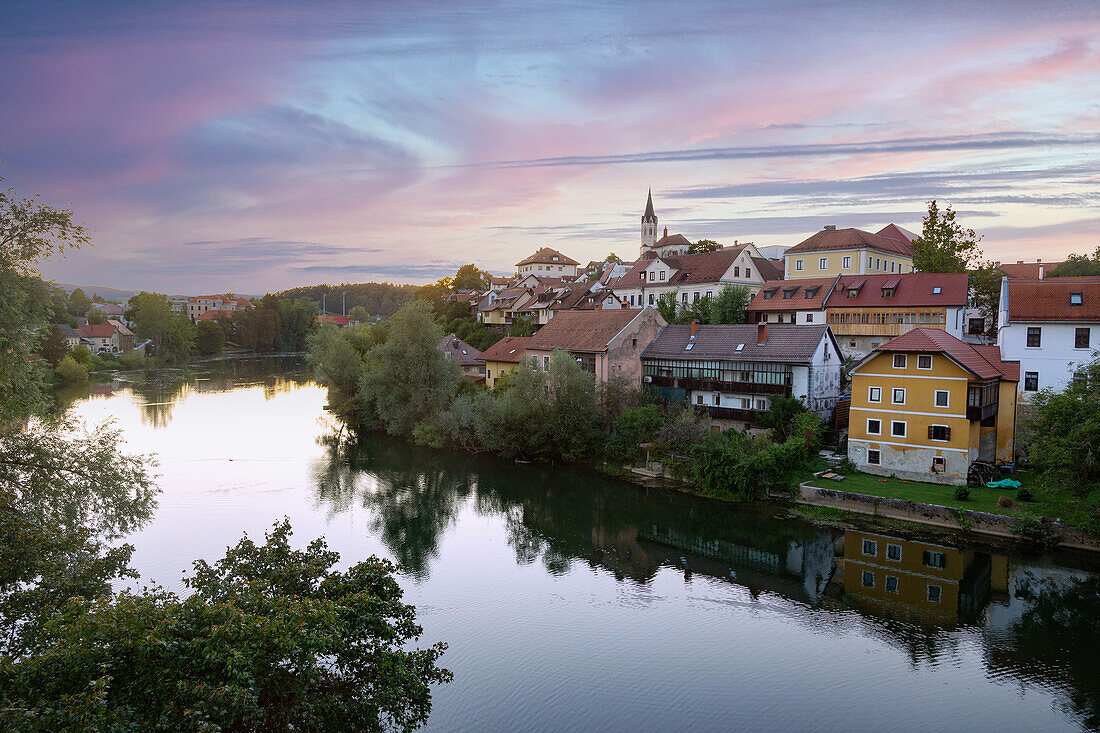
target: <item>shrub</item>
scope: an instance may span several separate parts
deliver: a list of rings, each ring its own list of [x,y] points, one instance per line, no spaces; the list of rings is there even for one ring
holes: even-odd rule
[[[1017,492],[1017,500],[1021,502],[1032,502],[1034,498],[1033,492],[1029,489],[1025,487],[1020,487]]]
[[[1032,545],[1045,548],[1052,548],[1058,545],[1062,539],[1056,529],[1040,517],[1030,514],[1022,514],[1016,518],[1011,527],[1014,534],[1022,540]]]
[[[83,384],[88,382],[88,367],[82,363],[77,362],[72,356],[66,355],[59,363],[55,371],[57,376],[61,383],[66,385]]]
[[[955,499],[959,501],[969,501],[970,489],[966,485],[955,486],[954,493]]]

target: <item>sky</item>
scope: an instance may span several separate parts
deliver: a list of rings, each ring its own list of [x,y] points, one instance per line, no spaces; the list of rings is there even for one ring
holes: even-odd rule
[[[960,223],[979,232],[989,260],[1053,260],[1100,246],[1100,2],[1084,1],[766,2],[471,2],[445,1],[98,3],[0,0],[0,174],[6,187],[70,209],[91,231],[94,244],[42,269],[62,282],[188,294],[231,291],[255,294],[320,282],[430,282],[470,262],[501,275],[539,247],[551,246],[583,263],[608,254],[636,257],[646,193],[651,187],[660,226],[690,238],[793,245],[828,224],[876,230],[890,221],[918,232],[930,198],[955,208]]]

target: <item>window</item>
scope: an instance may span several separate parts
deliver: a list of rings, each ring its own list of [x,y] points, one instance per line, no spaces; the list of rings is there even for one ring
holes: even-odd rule
[[[1079,306],[1083,305],[1083,294],[1079,292],[1070,294],[1070,306]]]
[[[861,582],[863,587],[873,588],[875,585],[875,577],[872,571],[863,570],[862,575]]]
[[[935,406],[945,408],[949,407],[949,401],[950,393],[946,390],[935,390],[934,401]]]
[[[882,262],[881,258],[876,258],[876,265],[875,269],[882,269]]]
[[[985,331],[985,327],[984,318],[969,318],[968,333],[971,335],[982,335]]]
[[[702,405],[704,404],[704,400],[703,395],[699,394],[698,396],[697,394],[697,404]]]
[[[867,419],[867,433],[871,435],[881,435],[881,421],[878,419]]]
[[[716,407],[720,405],[720,394],[717,394],[717,393],[713,395],[713,403]]]
[[[903,369],[907,367],[907,354],[894,354],[893,359],[893,367],[896,368]]]
[[[800,271],[804,269],[804,259],[797,259],[795,262],[795,267],[796,271]]]
[[[736,277],[740,277],[740,268],[736,266],[734,268],[734,276]]]
[[[877,541],[868,539],[863,539],[862,546],[862,551],[865,556],[877,556]]]
[[[842,269],[851,269],[851,256],[844,256],[842,259]]]
[[[930,440],[943,441],[949,441],[950,437],[950,428],[942,425],[930,425],[928,428],[928,437]]]
[[[544,371],[549,371],[550,363],[550,356],[545,356],[543,357],[544,361]]]
[[[885,578],[885,583],[884,585],[886,592],[896,594],[898,593],[899,581],[898,577],[887,575]]]
[[[882,392],[881,387],[869,387],[868,392],[868,402],[876,403],[880,403],[881,401]]]
[[[659,278],[661,281],[665,281],[666,272],[662,270],[659,274]]]
[[[906,388],[894,388],[892,391],[892,400],[893,404],[905,404],[906,392]]]
[[[806,323],[813,323],[813,321],[814,317],[812,313],[807,313],[806,316]]]
[[[930,603],[939,603],[941,598],[942,592],[941,586],[933,584],[929,584],[927,588],[927,598]]]
[[[654,294],[650,293],[649,296],[649,300],[648,298],[649,305],[653,305],[655,301],[655,297]]]
[[[942,294],[942,287],[940,286],[934,286],[932,290],[933,295],[934,294]]]
[[[1075,335],[1074,348],[1081,349],[1088,349],[1090,345],[1090,328],[1084,327],[1086,328],[1075,328]]]
[[[944,473],[946,466],[946,462],[944,456],[934,456],[932,463],[932,469],[933,473],[937,473],[941,474]]]
[[[687,291],[685,291],[681,294],[682,296],[682,301],[685,305],[688,301],[688,295]]]
[[[700,293],[698,292],[694,292],[693,295],[693,302],[698,302],[700,298]]]
[[[907,423],[904,421],[891,421],[891,435],[894,437],[906,437],[906,429]]]
[[[930,551],[924,551],[922,561],[924,566],[935,569],[944,569],[946,557],[944,552]]]
[[[656,273],[650,270],[649,275],[649,281],[651,282],[655,281],[656,275]]]
[[[932,367],[932,355],[918,355],[917,360],[917,368],[920,369],[930,370]]]
[[[1038,391],[1038,384],[1039,376],[1038,372],[1025,372],[1024,379],[1024,391],[1030,392],[1034,392]]]
[[[1027,327],[1026,346],[1030,348],[1039,348],[1041,345],[1041,327]]]
[[[873,258],[869,256],[868,258],[867,267],[868,270],[873,269],[873,263],[874,259]]]
[[[902,549],[901,545],[895,544],[887,544],[886,555],[887,560],[895,562],[900,562],[902,558]]]
[[[820,257],[819,260],[819,270],[826,270],[828,267],[828,257]]]
[[[746,267],[745,270],[745,278],[747,279],[751,278],[751,268]]]
[[[713,291],[707,291],[706,293],[706,297],[709,298],[713,297]]]
[[[869,465],[880,465],[880,450],[868,450],[868,459],[867,461]]]

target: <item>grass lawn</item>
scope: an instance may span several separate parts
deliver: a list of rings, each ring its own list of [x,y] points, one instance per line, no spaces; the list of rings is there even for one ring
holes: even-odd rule
[[[821,488],[830,488],[857,493],[1012,516],[1023,514],[1056,517],[1072,525],[1081,526],[1085,521],[1092,506],[1100,503],[1100,491],[1083,498],[1061,493],[1053,494],[1038,487],[1025,471],[1012,476],[1035,494],[1032,502],[1021,503],[1016,501],[1016,490],[1009,489],[971,488],[969,499],[965,501],[956,500],[953,486],[911,481],[858,472],[844,474],[846,479],[840,482],[808,477],[811,484]],[[1016,503],[1011,509],[997,506],[999,496],[1007,496]],[[822,461],[813,471],[832,467]]]

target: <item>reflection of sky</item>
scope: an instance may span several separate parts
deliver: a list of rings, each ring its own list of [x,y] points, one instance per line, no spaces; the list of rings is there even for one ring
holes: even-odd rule
[[[967,627],[946,632],[941,654],[914,657],[872,618],[833,607],[812,608],[765,587],[755,594],[735,581],[661,565],[645,583],[617,579],[609,567],[572,559],[553,570],[537,558],[519,563],[505,510],[522,515],[522,505],[491,511],[472,498],[459,502],[453,521],[442,527],[428,573],[400,580],[425,630],[423,642],[448,641],[444,664],[455,672],[455,683],[436,690],[430,730],[955,730],[962,719],[972,731],[1076,730],[1051,693],[1039,686],[989,677],[983,655],[982,631]],[[392,556],[377,532],[377,509],[353,498],[338,511],[318,499],[314,484],[327,456],[315,438],[331,433],[323,389],[310,385],[271,392],[258,385],[225,392],[183,391],[162,428],[144,422],[142,400],[124,388],[107,397],[78,403],[74,412],[88,421],[116,418],[130,451],[158,453],[163,492],[155,520],[129,540],[137,547],[133,562],[142,575],[178,590],[178,579],[194,557],[216,558],[246,530],[254,539],[284,515],[291,518],[298,546],[323,534],[347,564],[371,554]],[[360,492],[377,490],[379,478],[367,465],[354,477]]]
[[[794,244],[826,223],[876,227],[892,221],[917,230],[928,197],[951,203],[982,234],[991,259],[1053,258],[1094,247],[1098,208],[1094,162],[1100,149],[1100,8],[1090,0],[1037,4],[1023,0],[907,4],[859,1],[836,7],[806,3],[646,2],[523,4],[423,2],[403,3],[150,4],[141,8],[108,4],[8,2],[0,36],[0,172],[11,186],[71,205],[94,230],[97,247],[47,270],[59,279],[176,291],[255,291],[319,281],[428,281],[471,259],[501,273],[538,246],[552,244],[580,261],[634,250],[646,186],[653,186],[661,222],[689,237]]]

